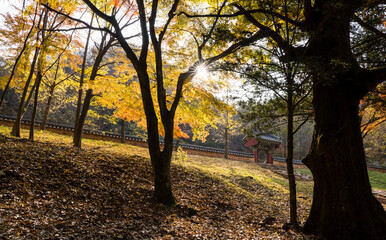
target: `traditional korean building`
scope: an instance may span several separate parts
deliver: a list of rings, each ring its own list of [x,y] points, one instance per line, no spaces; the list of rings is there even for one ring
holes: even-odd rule
[[[245,146],[251,148],[254,155],[254,158],[255,162],[258,162],[258,155],[260,151],[264,151],[266,155],[266,159],[267,158],[265,163],[272,164],[273,164],[273,160],[271,152],[274,149],[278,149],[281,143],[281,142],[280,138],[274,135],[270,134],[257,134],[254,136],[246,136],[243,140]]]

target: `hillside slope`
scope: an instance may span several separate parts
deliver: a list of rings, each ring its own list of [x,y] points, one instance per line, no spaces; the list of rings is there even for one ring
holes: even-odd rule
[[[285,188],[286,179],[254,164],[220,159],[189,156],[179,153],[174,158],[172,170],[174,192],[179,205],[168,207],[157,204],[152,197],[152,182],[150,161],[146,156],[146,149],[115,143],[92,141],[84,141],[85,150],[79,151],[69,146],[70,139],[59,135],[44,133],[38,133],[38,142],[2,138],[0,145],[0,184],[0,238],[9,239],[172,239],[302,239],[302,234],[281,228],[288,218],[288,194]],[[305,219],[310,203],[310,182],[300,184],[299,212],[301,222]]]

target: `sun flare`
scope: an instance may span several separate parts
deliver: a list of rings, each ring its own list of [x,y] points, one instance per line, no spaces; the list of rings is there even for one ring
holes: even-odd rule
[[[195,70],[196,71],[195,76],[195,77],[201,79],[208,78],[209,73],[208,69],[204,64],[200,64],[200,66],[199,64]]]

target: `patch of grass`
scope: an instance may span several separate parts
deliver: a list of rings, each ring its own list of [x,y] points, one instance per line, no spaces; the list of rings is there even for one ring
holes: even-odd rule
[[[372,188],[383,190],[386,190],[386,173],[379,172],[375,171],[368,171],[369,178]],[[300,169],[295,169],[295,171],[308,174],[311,176],[313,175],[309,169],[302,169],[298,168]]]
[[[311,176],[312,176],[312,174],[310,170],[305,168],[299,168],[294,170],[301,173],[305,173]]]
[[[375,171],[369,171],[368,173],[370,181],[372,188],[374,188],[382,190],[386,190],[386,173],[379,172]]]

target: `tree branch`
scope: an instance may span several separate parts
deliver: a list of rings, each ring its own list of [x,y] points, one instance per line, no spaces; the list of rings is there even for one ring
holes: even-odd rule
[[[264,32],[265,35],[271,37],[279,46],[279,47],[287,52],[291,47],[288,42],[287,42],[277,33],[271,29],[265,26],[255,19],[249,12],[244,9],[241,5],[235,4],[235,5],[244,15],[251,23],[260,29],[260,31]]]
[[[215,17],[215,20],[208,34],[203,36],[203,42],[198,47],[198,53],[199,61],[203,61],[202,54],[202,50],[211,37],[219,19],[219,17],[223,8],[227,2],[227,0],[225,0],[221,6],[217,13],[217,17]]]
[[[208,65],[218,60],[227,56],[242,47],[248,46],[257,41],[266,37],[268,36],[261,30],[257,32],[249,38],[245,38],[242,40],[234,44],[233,44],[227,49],[221,53],[213,57],[208,58],[204,60],[206,63]]]
[[[385,38],[386,38],[386,33],[384,33],[380,31],[374,27],[369,24],[365,22],[357,16],[355,14],[352,19],[364,28],[369,30],[375,33],[378,37]]]
[[[67,29],[55,29],[57,30],[49,29],[45,29],[43,30],[50,31],[68,31],[80,29],[84,29],[88,28],[89,29],[103,31],[107,32],[113,36],[115,37],[115,33],[111,32],[108,28],[97,28],[92,26],[86,22],[82,20],[72,17],[68,14],[64,13],[52,8],[46,4],[42,3],[40,4],[42,5],[50,11],[54,12],[67,18],[73,21],[75,21],[82,24],[86,26],[87,27],[78,27]]]
[[[289,23],[302,29],[305,27],[305,22],[299,22],[292,19],[286,17],[278,13],[269,10],[261,9],[254,9],[252,10],[246,10],[246,12],[250,14],[257,13],[261,13],[271,15],[281,19],[288,22]],[[189,14],[183,11],[177,14],[179,15],[177,16],[184,15],[189,18],[201,18],[214,17],[227,18],[240,16],[246,14],[241,11],[238,11],[234,13],[228,14],[220,14],[222,15],[214,14]]]
[[[109,33],[117,39],[121,45],[127,56],[129,58],[133,65],[135,69],[139,69],[139,61],[136,55],[125,39],[125,37],[124,37],[117,21],[114,16],[109,16],[102,12],[93,4],[88,0],[83,0],[84,3],[96,14],[103,19],[112,24],[116,32],[116,33],[109,31]]]
[[[386,81],[386,68],[380,68],[382,69],[367,70],[363,71],[363,72],[359,78],[362,84],[362,90],[360,98],[363,98],[365,94],[377,87],[377,85],[385,81]]]

